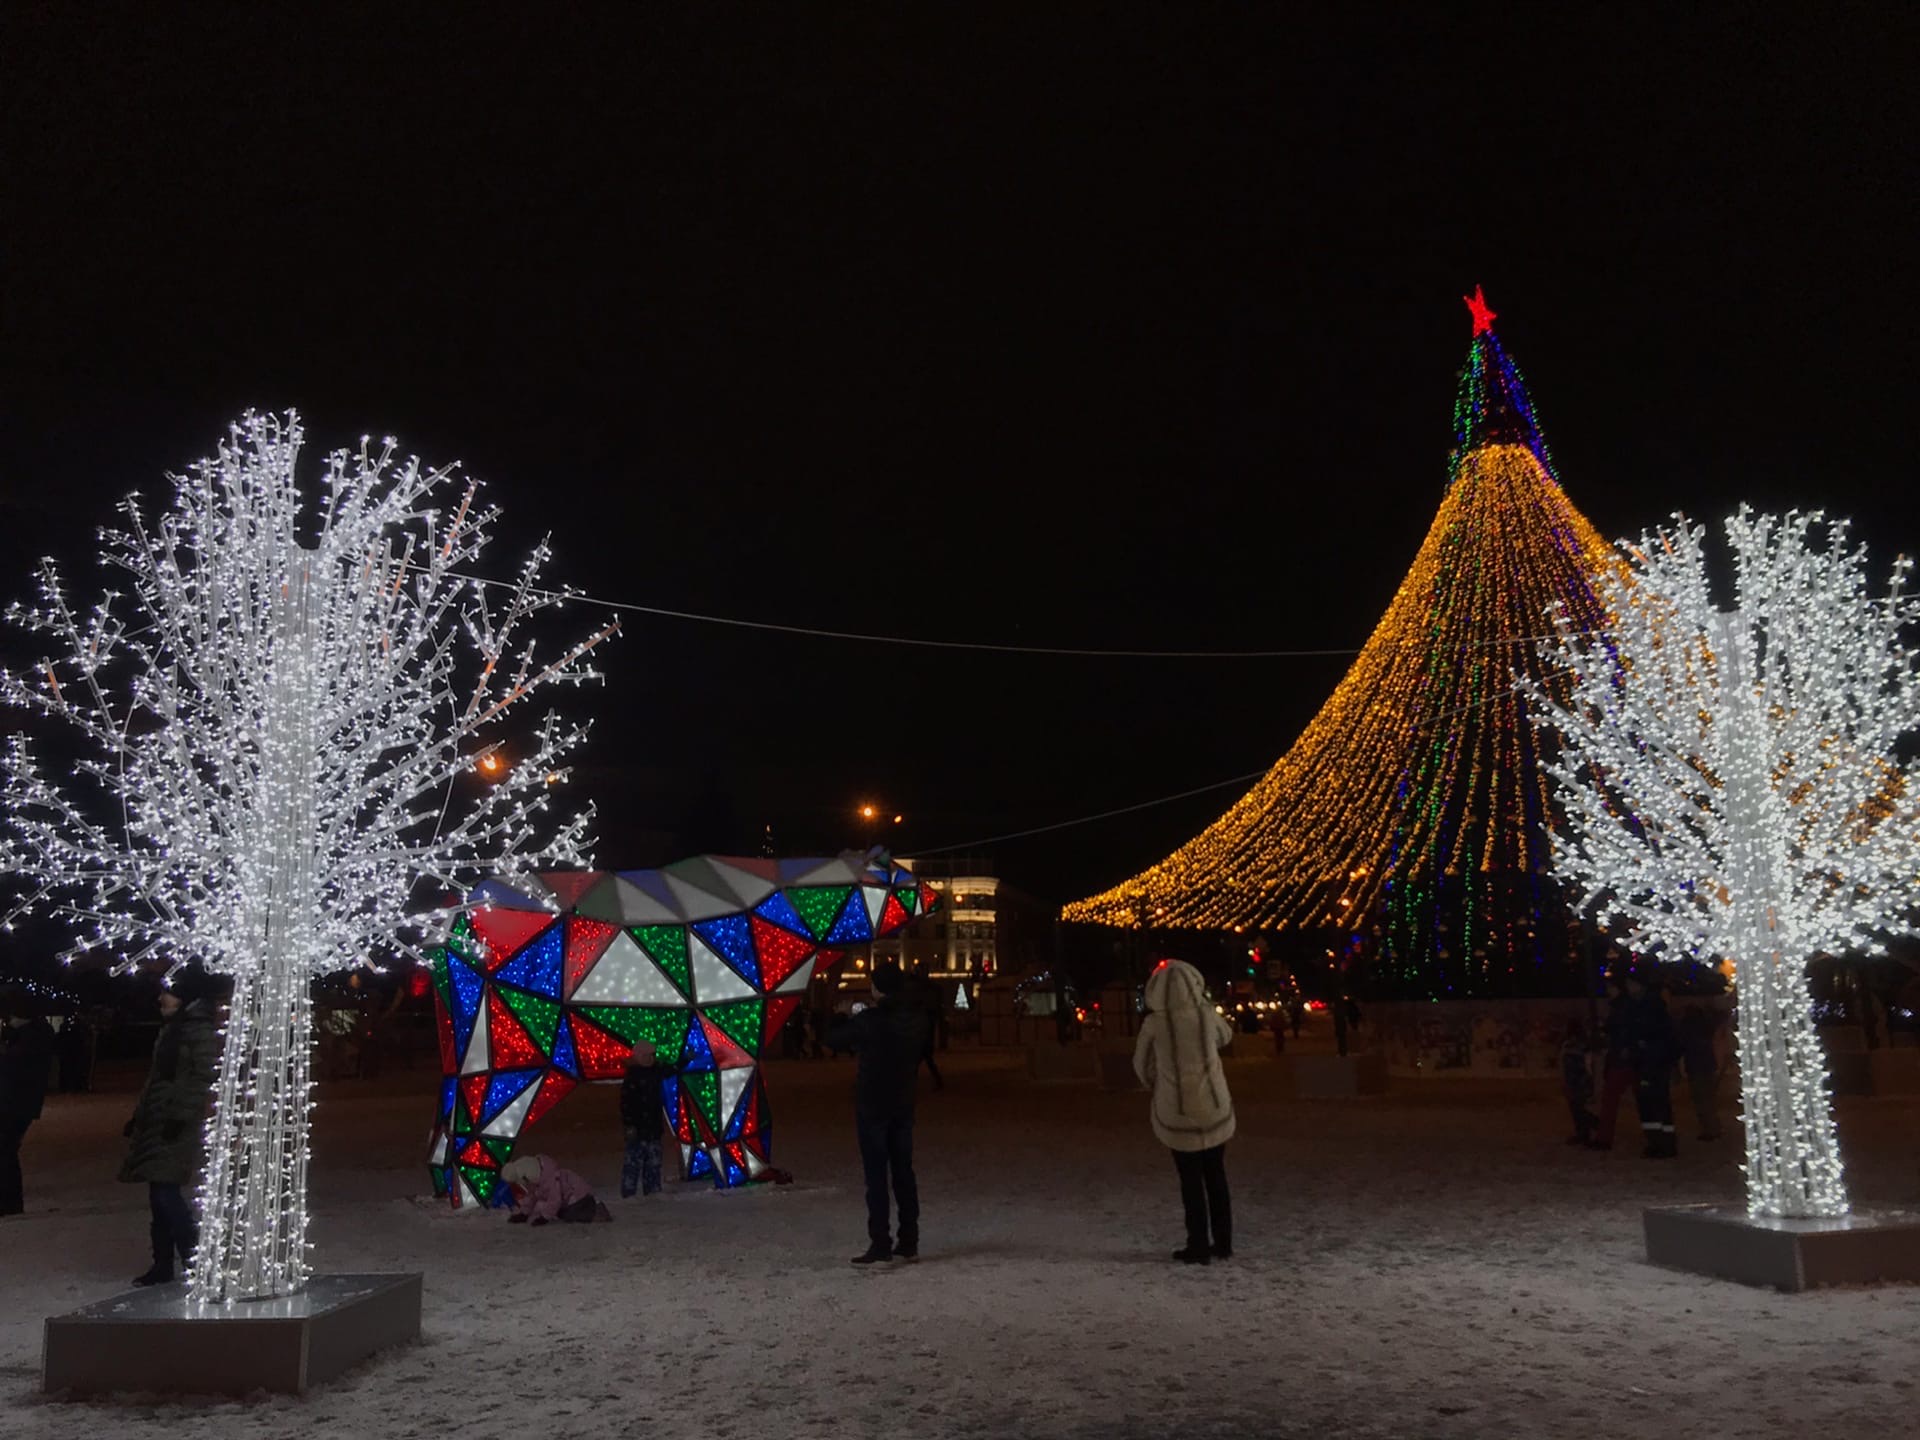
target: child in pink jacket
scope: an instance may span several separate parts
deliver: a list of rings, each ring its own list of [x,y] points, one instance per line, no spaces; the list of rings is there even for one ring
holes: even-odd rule
[[[502,1168],[501,1177],[511,1188],[515,1200],[509,1223],[528,1223],[538,1226],[554,1220],[571,1223],[588,1223],[612,1218],[605,1205],[597,1202],[587,1182],[575,1173],[560,1166],[548,1155],[518,1157]]]

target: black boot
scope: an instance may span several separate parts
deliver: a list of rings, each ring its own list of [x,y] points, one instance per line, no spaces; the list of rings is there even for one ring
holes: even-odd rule
[[[864,1253],[851,1259],[854,1265],[865,1266],[889,1261],[894,1257],[891,1248],[876,1243],[871,1245]]]
[[[157,1263],[141,1275],[134,1277],[132,1283],[136,1288],[171,1283],[174,1277],[171,1267],[164,1267]]]
[[[1209,1248],[1189,1246],[1172,1252],[1172,1259],[1185,1264],[1209,1265],[1212,1257]]]

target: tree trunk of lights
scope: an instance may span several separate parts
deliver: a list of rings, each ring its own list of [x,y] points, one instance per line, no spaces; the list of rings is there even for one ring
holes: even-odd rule
[[[1759,757],[1743,756],[1725,774],[1727,812],[1735,837],[1731,869],[1741,878],[1737,897],[1743,941],[1734,960],[1738,993],[1736,1040],[1740,1065],[1749,1213],[1755,1216],[1830,1217],[1849,1213],[1836,1133],[1826,1089],[1826,1069],[1814,1023],[1804,957],[1783,949],[1776,899],[1786,893],[1766,831],[1767,771]],[[1737,612],[1718,617],[1718,651],[1725,670],[1725,692],[1737,742],[1764,734],[1765,718],[1750,675],[1747,631]]]
[[[257,936],[259,968],[238,975],[230,1008],[209,1131],[201,1201],[202,1229],[190,1277],[192,1298],[206,1304],[293,1294],[305,1284],[312,1030],[311,973],[293,922],[313,884],[312,782],[311,561],[298,556],[278,599],[274,669],[261,761],[268,810],[260,819],[269,829],[268,871],[250,930]]]

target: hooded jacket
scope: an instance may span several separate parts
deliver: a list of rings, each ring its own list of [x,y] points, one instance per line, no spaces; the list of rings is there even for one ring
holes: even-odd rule
[[[514,1209],[534,1220],[554,1221],[558,1219],[561,1211],[583,1199],[593,1200],[591,1188],[581,1176],[558,1165],[550,1156],[542,1154],[536,1157],[517,1157],[502,1169],[501,1180],[523,1187],[524,1194],[515,1194]]]
[[[199,1168],[203,1124],[210,1105],[220,1046],[217,1014],[212,1000],[195,998],[163,1023],[155,1047],[149,1077],[139,1097],[129,1129],[129,1148],[119,1176],[123,1182],[192,1183]]]
[[[1184,961],[1162,961],[1147,981],[1144,1000],[1148,1009],[1134,1051],[1134,1069],[1143,1084],[1152,1090],[1151,1119],[1155,1134],[1166,1146],[1179,1151],[1202,1151],[1225,1143],[1235,1133],[1235,1115],[1218,1052],[1232,1040],[1232,1030],[1207,999],[1201,974]]]

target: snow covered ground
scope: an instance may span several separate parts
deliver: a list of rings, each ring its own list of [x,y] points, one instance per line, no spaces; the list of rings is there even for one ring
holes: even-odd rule
[[[1887,1436],[1911,1432],[1920,1408],[1920,1289],[1782,1295],[1658,1271],[1641,1259],[1640,1207],[1737,1196],[1737,1130],[1711,1148],[1685,1139],[1677,1164],[1566,1149],[1559,1100],[1537,1088],[1470,1081],[1400,1083],[1390,1098],[1340,1104],[1281,1100],[1266,1055],[1230,1061],[1242,1132],[1229,1149],[1239,1256],[1206,1270],[1169,1263],[1181,1233],[1173,1167],[1146,1131],[1143,1096],[1027,1082],[1012,1055],[953,1054],[945,1093],[923,1097],[918,1140],[926,1258],[873,1273],[846,1263],[865,1241],[845,1062],[771,1064],[777,1156],[799,1183],[729,1195],[698,1189],[619,1204],[613,1226],[509,1228],[500,1216],[459,1218],[417,1203],[434,1077],[423,1070],[322,1090],[315,1166],[317,1263],[326,1270],[424,1269],[427,1337],[299,1400],[59,1403],[36,1394],[42,1317],[115,1292],[146,1263],[144,1189],[113,1183],[128,1093],[54,1099],[26,1145],[29,1215],[0,1222],[0,1427],[8,1437],[335,1436],[1106,1436]],[[1920,1100],[1846,1101],[1841,1133],[1859,1203],[1916,1206]],[[576,1095],[528,1138],[613,1192],[618,1160],[612,1091]]]

